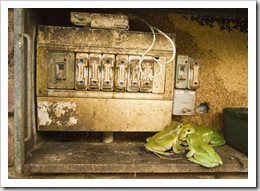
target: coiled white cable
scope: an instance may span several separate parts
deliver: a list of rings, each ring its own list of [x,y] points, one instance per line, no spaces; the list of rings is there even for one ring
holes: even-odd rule
[[[147,25],[150,29],[153,35],[153,39],[152,43],[148,49],[143,53],[139,61],[139,69],[141,73],[142,76],[152,79],[153,78],[155,78],[162,74],[162,64],[167,64],[171,63],[174,59],[176,54],[176,48],[174,43],[170,37],[160,30],[152,26],[147,22],[141,18],[140,18],[136,16],[132,16],[136,18],[137,18],[147,24]],[[145,58],[144,58],[147,53],[152,49],[154,45],[156,40],[156,36],[154,30],[158,31],[158,32],[168,40],[169,40],[173,48],[173,54],[171,58],[167,61],[162,61],[159,59],[154,58],[154,60],[159,66],[159,72],[156,74],[152,76],[147,76],[143,73],[142,68],[142,63]]]

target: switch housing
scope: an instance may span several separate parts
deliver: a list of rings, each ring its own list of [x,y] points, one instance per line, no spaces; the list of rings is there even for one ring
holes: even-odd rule
[[[115,75],[115,91],[124,91],[126,90],[127,80],[127,75],[128,59],[128,55],[117,55],[116,58]]]
[[[88,54],[84,53],[77,53],[76,56],[76,81],[75,88],[78,90],[85,90],[87,89],[88,79]]]
[[[198,89],[200,85],[199,78],[199,72],[200,64],[197,60],[190,57],[186,55],[178,55],[176,66],[176,75],[175,79],[176,79],[175,83],[175,87],[181,89],[189,89],[193,90]]]
[[[152,92],[153,84],[153,78],[148,78],[151,77],[154,75],[154,62],[153,57],[145,56],[142,63],[142,71],[141,78],[140,91],[143,92]]]
[[[90,54],[89,57],[89,68],[88,66],[89,71],[89,75],[88,90],[100,90],[100,85],[101,85],[100,81],[101,75],[101,55],[99,54]]]
[[[138,92],[140,89],[140,77],[139,64],[140,56],[129,56],[129,62],[127,78],[127,91],[130,92]]]
[[[115,55],[111,54],[103,54],[102,61],[102,79],[101,90],[106,91],[113,91],[114,79],[114,71]]]
[[[48,76],[47,81],[47,87],[53,89],[51,88],[60,89],[74,89],[74,57],[75,57],[74,53],[70,52],[58,52],[48,51],[47,54],[47,70]]]

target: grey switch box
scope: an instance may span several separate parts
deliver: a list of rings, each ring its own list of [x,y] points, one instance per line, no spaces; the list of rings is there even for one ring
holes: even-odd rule
[[[175,89],[174,92],[173,109],[173,115],[194,115],[195,113],[196,95],[196,91],[190,90],[185,90]]]

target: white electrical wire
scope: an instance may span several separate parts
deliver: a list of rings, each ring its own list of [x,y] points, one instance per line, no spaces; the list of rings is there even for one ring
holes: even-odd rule
[[[163,61],[161,61],[157,59],[154,60],[156,60],[162,64],[167,64],[171,63],[174,59],[176,54],[176,48],[174,43],[170,37],[163,32],[158,29],[154,27],[152,28],[156,30],[157,30],[157,31],[167,39],[168,39],[171,44],[173,48],[173,54],[170,60],[165,62]]]
[[[135,17],[147,24],[151,31],[153,35],[153,39],[152,43],[148,49],[143,53],[139,61],[139,69],[141,73],[142,76],[152,79],[153,78],[155,78],[162,74],[162,64],[167,64],[171,63],[174,59],[176,54],[176,48],[174,43],[170,37],[160,30],[152,26],[147,22],[141,18],[140,18],[136,16],[132,16]],[[159,59],[154,58],[154,61],[158,64],[160,69],[158,73],[152,76],[147,76],[143,73],[142,68],[142,63],[145,58],[144,58],[147,53],[152,49],[155,43],[156,37],[154,30],[158,31],[158,32],[168,40],[169,40],[173,48],[173,54],[170,60],[166,61],[167,62],[162,61]]]

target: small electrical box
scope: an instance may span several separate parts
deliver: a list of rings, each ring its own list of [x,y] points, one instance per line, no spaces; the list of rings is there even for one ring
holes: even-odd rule
[[[198,89],[200,84],[199,81],[199,69],[200,65],[198,61],[186,55],[178,55],[176,66],[175,81],[174,99],[173,106],[173,115],[195,115],[196,95],[196,89]]]
[[[175,87],[179,89],[189,89],[193,90],[198,89],[200,84],[199,81],[199,69],[200,65],[198,61],[185,55],[178,55],[176,67],[176,78]]]

